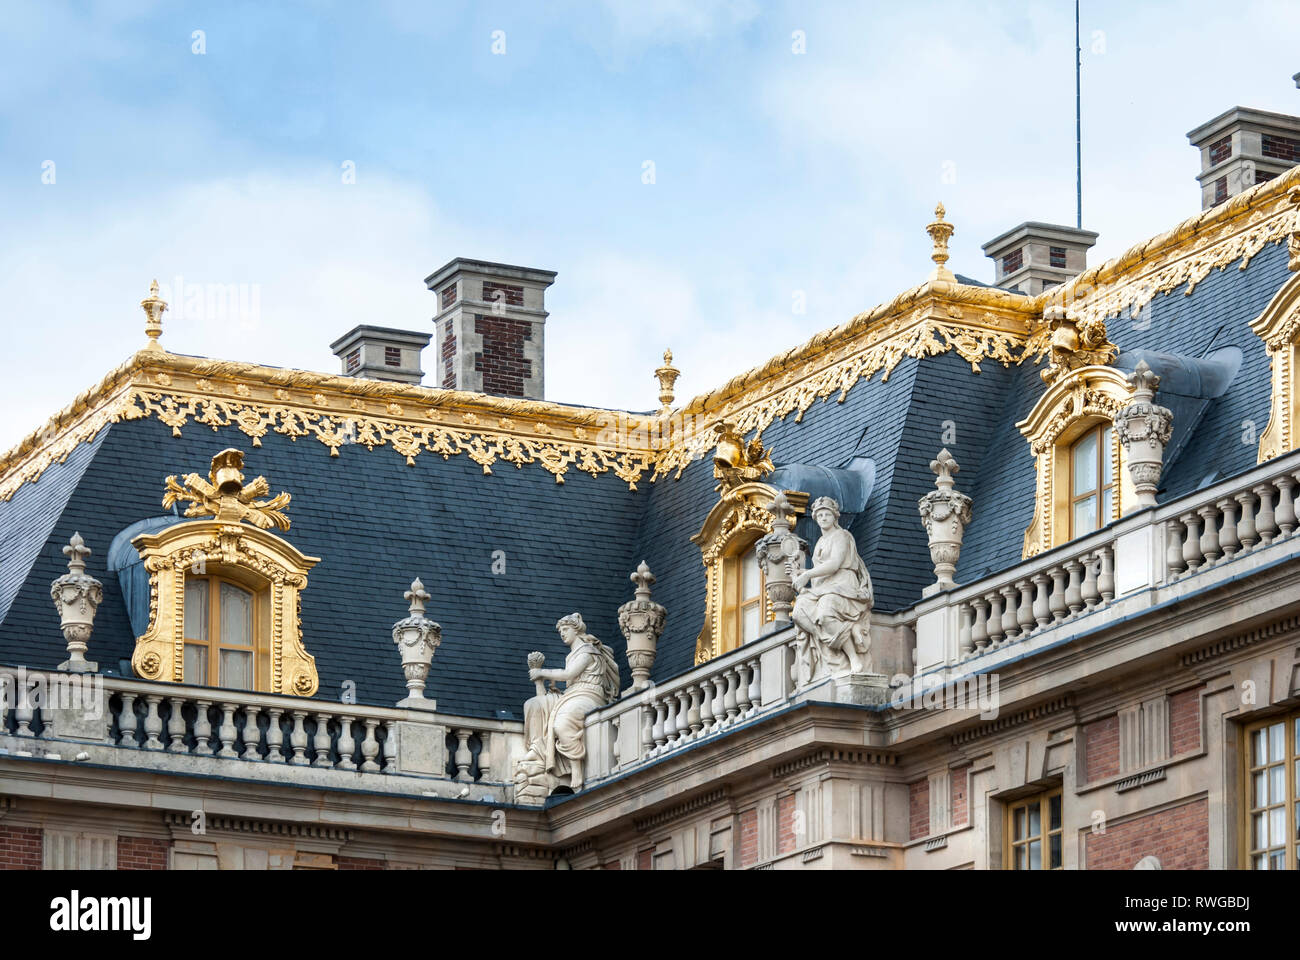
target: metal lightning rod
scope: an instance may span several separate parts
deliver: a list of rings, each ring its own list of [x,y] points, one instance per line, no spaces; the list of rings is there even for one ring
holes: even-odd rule
[[[1082,230],[1082,184],[1081,161],[1081,57],[1080,34],[1079,0],[1075,0],[1076,52],[1076,198],[1077,202],[1076,227]]]

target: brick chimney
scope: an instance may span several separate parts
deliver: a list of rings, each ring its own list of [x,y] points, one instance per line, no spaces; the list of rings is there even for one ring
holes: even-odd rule
[[[359,325],[331,344],[331,351],[341,359],[343,375],[420,385],[424,375],[421,365],[421,352],[431,339],[429,334],[368,325]]]
[[[1201,172],[1196,177],[1201,187],[1202,209],[1208,209],[1258,184],[1274,178],[1300,162],[1300,117],[1236,106],[1187,133],[1188,141],[1201,152]]]
[[[1066,226],[1035,222],[1025,222],[984,244],[981,249],[995,262],[995,286],[1034,296],[1085,271],[1087,251],[1096,243],[1097,233]]]
[[[427,287],[436,294],[438,311],[435,316],[436,384],[441,387],[515,398],[543,399],[544,324],[548,315],[544,305],[545,290],[553,283],[556,272],[457,257],[425,279]]]

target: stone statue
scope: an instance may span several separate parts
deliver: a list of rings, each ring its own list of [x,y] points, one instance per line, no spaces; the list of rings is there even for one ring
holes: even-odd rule
[[[839,505],[832,497],[820,497],[813,503],[810,513],[822,531],[813,552],[811,568],[795,574],[793,585],[798,592],[791,616],[797,629],[799,682],[841,673],[866,674],[872,671],[870,652],[870,615],[873,599],[871,579],[851,534],[839,525]]]
[[[570,649],[562,669],[543,669],[544,657],[539,651],[528,655],[529,677],[536,685],[536,695],[524,704],[525,754],[517,764],[514,776],[516,802],[542,802],[567,775],[569,787],[575,792],[582,788],[585,752],[584,725],[586,713],[615,701],[618,695],[619,671],[612,651],[587,632],[581,614],[573,613],[559,620],[556,626],[564,642]],[[563,681],[566,687],[562,693],[555,688],[553,681]],[[550,692],[544,688],[543,681],[552,681]]]

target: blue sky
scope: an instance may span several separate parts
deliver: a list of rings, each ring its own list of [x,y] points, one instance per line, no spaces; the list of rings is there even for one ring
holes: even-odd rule
[[[8,3],[0,46],[0,286],[10,358],[0,390],[0,448],[8,447],[143,344],[140,301],[150,281],[245,290],[245,310],[174,309],[163,342],[177,352],[335,371],[328,343],[361,321],[428,331],[435,304],[422,278],[457,254],[552,269],[560,274],[548,295],[547,396],[554,400],[645,409],[656,405],[652,370],[668,345],[682,371],[680,401],[923,280],[930,266],[924,226],[941,198],[955,227],[952,268],[990,281],[980,244],[1025,219],[1074,222],[1073,5],[1067,0],[1021,3],[792,3],[596,0],[578,3]],[[1197,158],[1184,133],[1235,103],[1299,115],[1300,4],[1128,3],[1083,2],[1085,225],[1101,233],[1093,264],[1198,212]],[[504,31],[504,53],[493,52],[495,31]]]

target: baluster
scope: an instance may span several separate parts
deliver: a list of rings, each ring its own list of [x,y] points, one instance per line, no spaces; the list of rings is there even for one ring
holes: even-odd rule
[[[989,642],[987,626],[988,602],[982,597],[977,597],[972,602],[976,610],[975,619],[972,629],[972,641],[976,650],[982,652]]]
[[[1003,604],[1003,613],[1001,623],[1004,638],[1009,641],[1017,636],[1019,632],[1017,607],[1018,597],[1016,589],[1009,584],[999,589]]]
[[[178,697],[169,697],[170,713],[167,726],[167,730],[170,740],[167,750],[174,753],[188,752],[183,740],[186,732],[186,725],[183,714],[183,699]]]
[[[756,657],[749,661],[750,675],[750,684],[749,695],[750,705],[747,715],[751,716],[758,711],[761,705],[761,688],[760,659]]]
[[[734,720],[738,713],[737,687],[739,677],[734,667],[729,667],[725,672],[727,683],[727,689],[724,696],[724,705],[729,725]]]
[[[244,744],[242,760],[261,762],[260,749],[259,745],[261,737],[257,719],[261,708],[254,705],[245,705],[245,715],[242,733]]]
[[[725,701],[728,682],[724,671],[714,675],[712,679],[715,690],[714,709],[715,719],[715,731],[725,725],[727,717]]]
[[[677,727],[679,735],[679,741],[683,743],[688,742],[691,738],[692,732],[689,722],[690,696],[687,686],[678,690],[676,694],[678,702],[677,717]]]
[[[380,746],[376,735],[376,731],[379,721],[373,718],[366,718],[364,722],[365,728],[365,735],[361,747],[363,761],[360,768],[364,772],[379,772],[381,768],[376,759],[379,754]]]
[[[266,739],[268,750],[267,761],[274,763],[285,763],[285,758],[282,750],[283,740],[283,731],[280,724],[283,708],[268,707],[269,722],[267,730]]]
[[[1258,541],[1258,535],[1255,525],[1253,507],[1253,494],[1247,491],[1243,491],[1234,495],[1234,498],[1241,508],[1241,516],[1237,528],[1237,535],[1241,545],[1242,552],[1250,551]]]
[[[749,685],[749,672],[747,663],[739,663],[735,666],[738,680],[736,700],[737,704],[737,718],[740,719],[746,716],[750,708]]]
[[[397,724],[386,723],[380,725],[386,735],[383,740],[381,754],[384,774],[397,774]]]
[[[656,698],[653,705],[655,710],[655,720],[652,729],[656,752],[662,751],[666,743],[667,736],[666,731],[666,704],[662,698]]]
[[[479,774],[477,778],[481,781],[487,781],[492,767],[492,755],[491,750],[492,736],[490,731],[484,730],[479,732],[480,750],[478,757]],[[617,748],[617,735],[614,739],[615,748]]]
[[[1220,554],[1219,537],[1216,525],[1217,509],[1209,504],[1196,509],[1203,522],[1203,531],[1199,543],[1207,568],[1214,565]]]
[[[645,758],[651,756],[656,747],[654,731],[656,710],[655,712],[653,705],[648,705],[639,708],[641,719],[641,757]]]
[[[220,707],[222,714],[222,720],[219,726],[218,735],[221,742],[221,748],[217,756],[224,758],[236,758],[237,754],[233,746],[237,733],[234,721],[234,714],[237,708],[237,704],[223,703]]]
[[[1081,598],[1088,609],[1095,607],[1100,599],[1100,593],[1097,582],[1098,576],[1099,562],[1094,554],[1082,559],[1084,578],[1081,587]]]
[[[1066,597],[1067,593],[1066,579],[1067,573],[1063,566],[1054,566],[1049,572],[1053,582],[1052,591],[1049,601],[1049,608],[1052,614],[1054,622],[1061,622],[1066,618],[1068,610]]]
[[[210,756],[214,753],[211,741],[212,730],[210,720],[209,711],[213,702],[209,700],[197,700],[194,729],[195,743],[195,754],[205,756]]]
[[[959,606],[958,617],[959,622],[958,639],[958,659],[964,659],[972,654],[974,647],[972,636],[972,627],[974,615],[974,610],[969,602],[964,602]]]
[[[15,705],[14,710],[16,725],[15,736],[30,737],[34,735],[30,727],[35,711],[28,679],[25,678],[16,685]],[[120,727],[123,731],[122,744],[135,747],[134,731],[136,726],[136,718],[134,712],[134,703],[135,695],[131,693],[130,714],[130,743],[127,742],[126,727],[119,721]],[[123,718],[127,713],[127,694],[123,693]]]
[[[1115,590],[1113,567],[1113,548],[1108,545],[1100,548],[1097,552],[1100,564],[1100,570],[1097,580],[1097,589],[1101,596],[1101,603],[1106,604],[1114,600]]]
[[[1032,575],[1031,580],[1035,587],[1035,597],[1033,603],[1032,612],[1038,628],[1046,627],[1051,621],[1051,613],[1048,603],[1048,598],[1050,591],[1050,582],[1046,573],[1041,571]]]
[[[1016,611],[1017,623],[1020,635],[1025,638],[1033,631],[1036,625],[1033,610],[1034,588],[1029,579],[1018,581],[1015,588],[1020,591],[1020,604]]]
[[[1252,488],[1254,493],[1259,497],[1260,505],[1255,518],[1255,524],[1262,546],[1270,543],[1277,532],[1277,527],[1275,523],[1275,516],[1272,504],[1274,489],[1270,484],[1265,483]]]
[[[465,729],[455,729],[454,734],[457,739],[457,745],[454,755],[454,762],[458,771],[453,779],[464,782],[472,782],[473,778],[469,771],[472,761],[472,753],[468,744],[472,731]]]
[[[124,691],[121,695],[122,707],[119,718],[120,746],[133,747],[138,745],[136,739],[137,719],[134,708],[137,694]],[[26,727],[32,716],[26,689],[20,688],[18,692],[16,714],[18,725],[16,732],[18,736],[31,736],[30,730]]]
[[[1281,531],[1282,538],[1289,536],[1296,525],[1297,519],[1292,497],[1292,492],[1295,482],[1291,476],[1285,474],[1274,481],[1280,492],[1279,502],[1275,514],[1275,520]]]
[[[1166,523],[1166,559],[1167,575],[1170,580],[1175,579],[1187,569],[1187,564],[1183,557],[1183,544],[1182,540],[1184,527],[1181,520],[1171,519]]]
[[[1069,616],[1074,618],[1083,608],[1083,601],[1081,589],[1083,565],[1076,559],[1070,559],[1064,565],[1069,575],[1069,581],[1065,593],[1065,602],[1069,609]]]
[[[1224,516],[1223,523],[1219,532],[1219,544],[1224,560],[1231,560],[1239,548],[1236,517],[1236,502],[1231,498],[1225,498],[1216,504],[1217,508],[1223,512]]]
[[[290,735],[290,745],[293,751],[293,755],[289,762],[294,765],[306,765],[311,763],[305,754],[308,740],[305,725],[306,711],[292,710],[293,724]]]
[[[352,732],[353,717],[343,715],[339,720],[340,727],[339,731],[338,750],[339,759],[337,765],[338,769],[352,771],[357,769],[355,761],[353,756],[356,744]]]
[[[1186,537],[1183,544],[1183,558],[1188,568],[1188,573],[1196,571],[1202,562],[1198,516],[1194,513],[1187,513],[1180,518],[1184,525],[1186,532]]]
[[[701,704],[701,716],[702,734],[706,735],[713,731],[716,723],[716,716],[713,706],[715,696],[713,678],[708,678],[701,682],[702,699]]]
[[[693,683],[689,688],[690,703],[687,714],[687,719],[690,729],[690,736],[693,740],[699,735],[703,727],[701,711],[701,703],[702,692],[700,686]]]
[[[333,765],[330,757],[331,747],[331,738],[328,727],[329,717],[323,713],[316,713],[316,730],[313,740],[313,745],[316,755],[312,765],[316,767],[329,767]]]
[[[143,746],[148,750],[164,750],[164,745],[160,738],[163,728],[163,723],[159,711],[159,707],[163,699],[162,695],[145,695],[147,711],[144,723],[144,731],[146,735],[146,740]]]
[[[990,604],[990,610],[987,625],[990,647],[997,648],[1004,637],[1004,630],[1002,624],[1002,596],[995,591],[986,596]]]
[[[666,739],[669,746],[674,745],[678,737],[679,733],[677,712],[678,704],[676,693],[669,693],[664,698],[666,711],[664,730]]]

